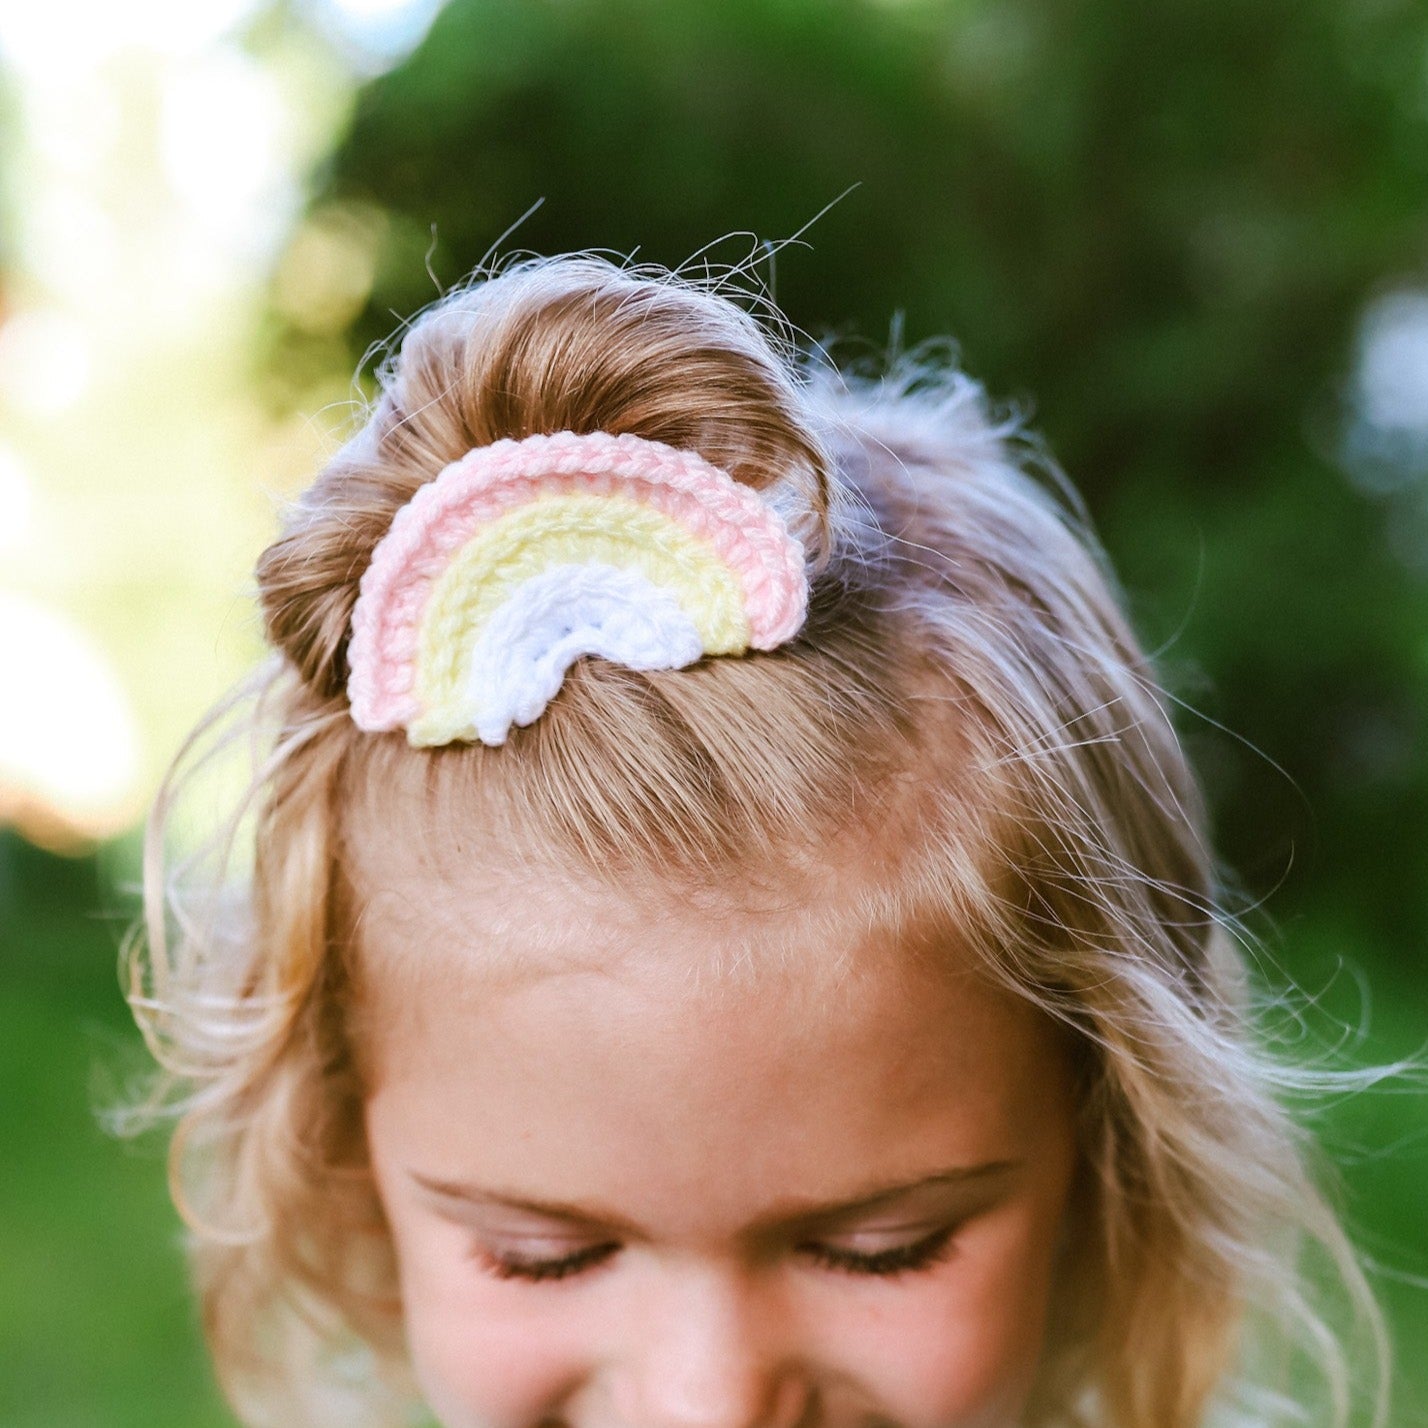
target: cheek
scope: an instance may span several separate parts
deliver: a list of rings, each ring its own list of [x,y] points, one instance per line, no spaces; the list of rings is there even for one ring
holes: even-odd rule
[[[948,1260],[921,1277],[907,1275],[854,1302],[846,1298],[826,1318],[837,1339],[826,1350],[849,1366],[887,1417],[910,1428],[1010,1428],[1020,1421],[1042,1355],[1056,1241],[1034,1209],[1009,1210],[968,1227]]]
[[[462,1235],[449,1235],[447,1226],[424,1227],[413,1236],[398,1236],[404,1318],[409,1355],[421,1392],[443,1428],[517,1428],[556,1414],[588,1372],[589,1336],[574,1296],[531,1295],[489,1276],[470,1257]]]

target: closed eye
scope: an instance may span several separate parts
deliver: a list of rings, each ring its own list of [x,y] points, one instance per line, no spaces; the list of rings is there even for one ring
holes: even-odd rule
[[[798,1251],[817,1264],[843,1273],[879,1277],[890,1277],[927,1269],[947,1258],[958,1226],[954,1223],[942,1226],[916,1240],[873,1251],[857,1251],[835,1243],[815,1241],[800,1243]]]
[[[616,1241],[587,1245],[562,1257],[536,1258],[498,1252],[482,1247],[477,1249],[476,1258],[485,1270],[500,1279],[519,1279],[529,1281],[553,1281],[572,1277],[594,1268],[612,1257],[621,1247]]]
[[[930,1268],[947,1259],[958,1224],[943,1225],[916,1240],[873,1251],[859,1251],[831,1242],[807,1241],[795,1245],[795,1251],[814,1264],[844,1274],[889,1278]],[[622,1247],[617,1241],[595,1243],[558,1257],[534,1257],[498,1252],[480,1246],[475,1255],[485,1271],[500,1279],[533,1282],[552,1282],[579,1276],[611,1260]]]

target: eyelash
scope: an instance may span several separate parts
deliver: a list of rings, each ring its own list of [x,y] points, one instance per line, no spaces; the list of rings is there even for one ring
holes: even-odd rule
[[[957,1224],[941,1227],[917,1241],[869,1254],[861,1254],[818,1243],[802,1244],[799,1249],[816,1263],[826,1268],[849,1274],[890,1278],[927,1269],[947,1259]]]
[[[841,1273],[868,1277],[891,1278],[928,1269],[947,1258],[957,1224],[941,1227],[917,1241],[869,1254],[858,1253],[815,1242],[798,1245],[798,1251],[821,1267]],[[573,1277],[608,1260],[621,1247],[616,1242],[594,1244],[561,1258],[526,1260],[482,1251],[479,1256],[483,1267],[499,1279],[532,1282],[548,1282]]]
[[[553,1259],[524,1259],[499,1255],[483,1250],[478,1256],[483,1266],[499,1279],[519,1279],[529,1281],[550,1281],[568,1278],[602,1263],[616,1252],[618,1244],[608,1242],[594,1244],[562,1257]]]

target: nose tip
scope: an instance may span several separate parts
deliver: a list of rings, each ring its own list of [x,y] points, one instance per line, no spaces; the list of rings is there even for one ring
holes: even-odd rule
[[[629,1420],[632,1428],[803,1428],[810,1400],[806,1386],[790,1374],[771,1377],[748,1375],[702,1380],[667,1378],[646,1384]]]
[[[753,1303],[728,1286],[706,1286],[644,1320],[638,1343],[624,1364],[621,1422],[629,1428],[806,1428],[812,1401],[811,1379],[789,1350],[787,1327],[775,1303]]]

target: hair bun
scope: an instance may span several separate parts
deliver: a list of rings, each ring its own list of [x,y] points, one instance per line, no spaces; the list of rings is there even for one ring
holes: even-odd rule
[[[418,317],[378,374],[383,391],[367,422],[299,500],[282,535],[259,559],[258,582],[268,638],[291,659],[309,687],[326,698],[343,694],[347,676],[345,652],[358,580],[397,513],[420,487],[475,448],[553,433],[629,435],[693,454],[766,497],[802,546],[813,572],[827,562],[829,541],[829,468],[788,351],[747,312],[709,289],[664,274],[622,270],[599,258],[533,259],[454,291]]]

